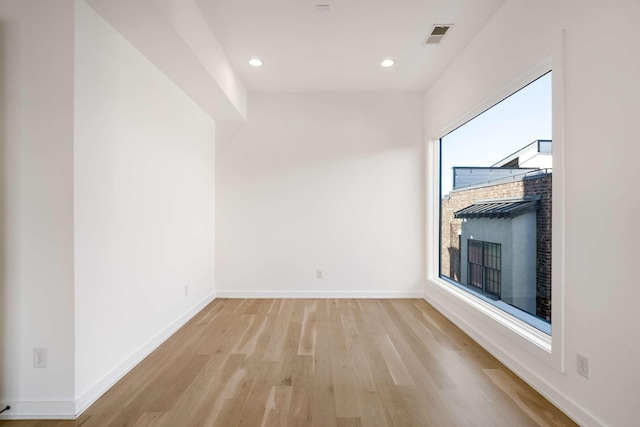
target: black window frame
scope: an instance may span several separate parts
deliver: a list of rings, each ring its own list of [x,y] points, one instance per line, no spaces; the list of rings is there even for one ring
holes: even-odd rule
[[[501,244],[473,239],[467,239],[467,260],[468,268],[467,279],[468,285],[485,293],[501,299],[501,251]],[[480,256],[472,256],[472,249],[480,249]],[[480,278],[477,277],[479,272]],[[475,262],[479,260],[481,263]]]

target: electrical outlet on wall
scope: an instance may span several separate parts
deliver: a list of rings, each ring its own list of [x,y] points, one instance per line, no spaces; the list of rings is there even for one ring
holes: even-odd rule
[[[585,356],[578,353],[577,354],[577,362],[576,369],[579,374],[584,377],[588,379],[590,378],[590,369],[589,358]]]
[[[317,270],[316,275],[317,279],[323,279],[323,270]]]
[[[33,351],[33,367],[36,368],[47,368],[47,348],[34,348]]]
[[[184,295],[185,297],[189,295],[189,285],[185,285],[184,290]]]

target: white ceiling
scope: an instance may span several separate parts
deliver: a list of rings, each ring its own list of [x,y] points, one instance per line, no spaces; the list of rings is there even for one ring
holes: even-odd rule
[[[198,6],[249,92],[421,92],[427,89],[432,83],[475,36],[506,0],[217,0],[197,0]],[[434,24],[455,24],[440,45],[422,45]],[[252,67],[246,62],[253,56],[263,59],[264,65],[259,68]],[[396,65],[390,68],[380,68],[380,61],[386,57],[394,58]],[[317,12],[315,4],[330,4],[330,12]]]

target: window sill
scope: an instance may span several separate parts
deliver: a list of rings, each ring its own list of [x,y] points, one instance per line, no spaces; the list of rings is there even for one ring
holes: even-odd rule
[[[503,312],[531,326],[547,335],[551,336],[552,329],[552,325],[537,317],[522,311],[517,308],[489,295],[485,295],[484,293],[477,291],[471,287],[462,284],[444,277],[439,277],[442,281],[472,295],[489,304],[497,308]]]
[[[489,298],[462,285],[450,282],[441,278],[431,278],[431,282],[439,289],[456,298],[494,321],[511,332],[522,338],[547,354],[551,354],[552,349],[551,330],[551,325],[544,322],[529,315],[526,316],[533,318],[547,327],[548,333],[518,318],[524,314],[518,312],[519,316],[514,316],[513,311],[520,311],[500,301],[493,301]]]

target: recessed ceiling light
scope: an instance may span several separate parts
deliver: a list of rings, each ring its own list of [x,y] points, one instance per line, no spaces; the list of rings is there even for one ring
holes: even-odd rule
[[[379,64],[383,67],[390,67],[394,65],[395,63],[395,61],[391,59],[385,59]]]
[[[262,66],[263,65],[263,61],[257,58],[251,58],[248,62],[251,66],[258,67]]]

